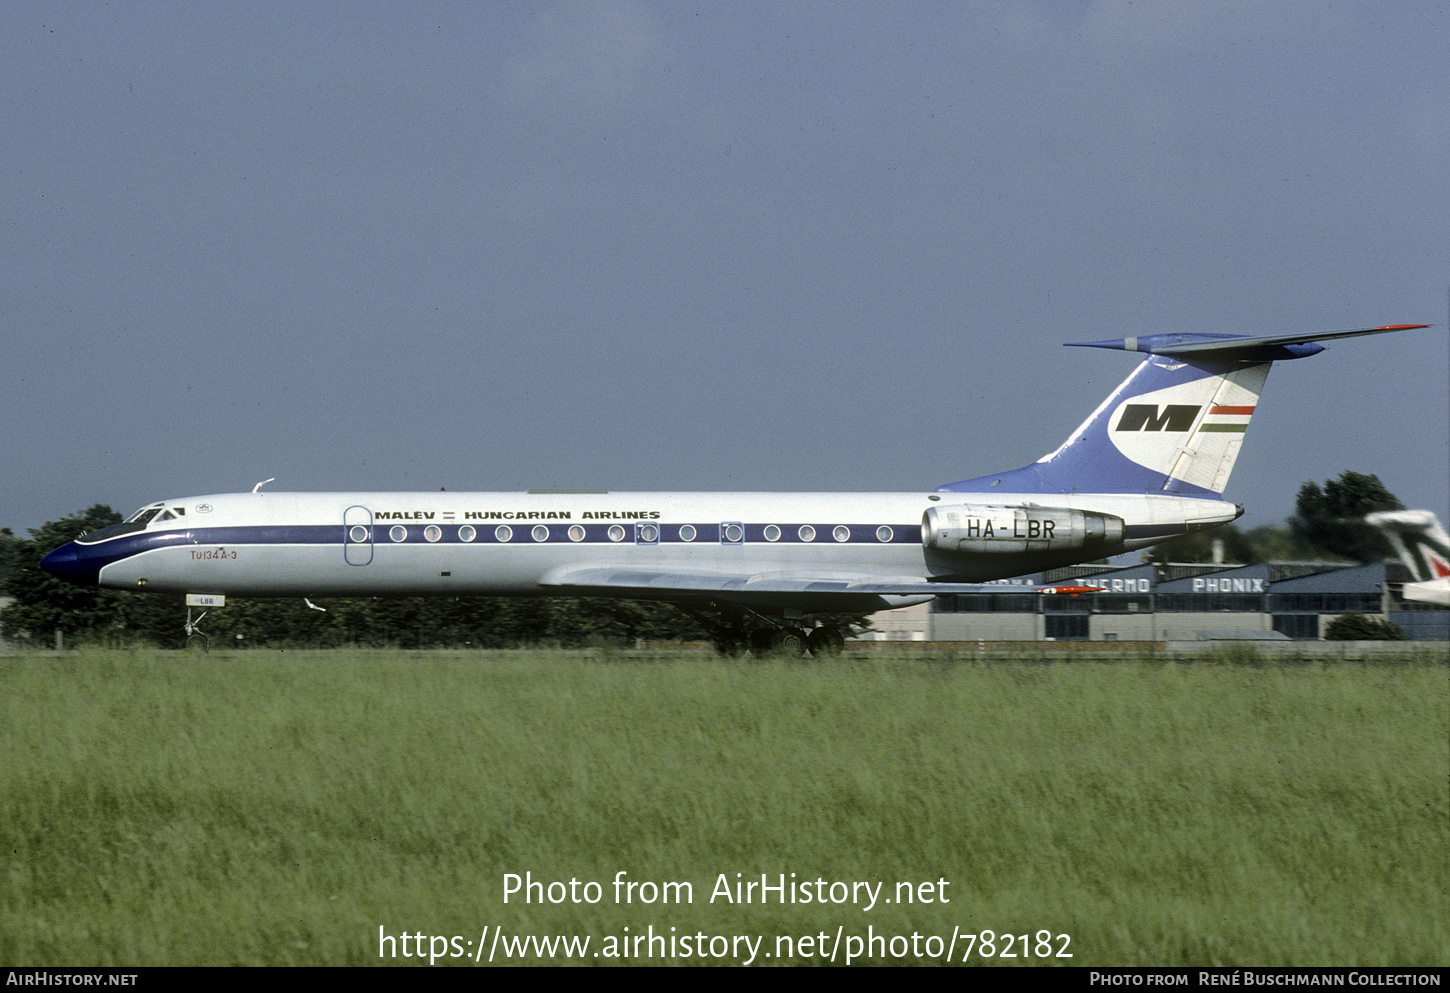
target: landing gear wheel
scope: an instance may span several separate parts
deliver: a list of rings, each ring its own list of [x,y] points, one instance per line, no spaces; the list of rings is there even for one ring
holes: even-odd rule
[[[772,640],[772,647],[774,651],[786,656],[797,657],[803,656],[806,652],[807,638],[804,632],[796,629],[783,629],[774,632]]]
[[[833,657],[841,655],[844,649],[845,639],[843,634],[836,628],[822,627],[812,631],[807,640],[807,647],[812,655],[818,658]]]

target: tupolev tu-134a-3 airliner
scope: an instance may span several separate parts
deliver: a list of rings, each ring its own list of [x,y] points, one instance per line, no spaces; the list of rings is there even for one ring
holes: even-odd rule
[[[940,486],[936,491],[895,493],[429,492],[286,493],[260,491],[159,500],[123,522],[88,534],[47,554],[40,565],[52,575],[82,586],[179,594],[200,605],[235,596],[598,596],[670,601],[704,622],[723,651],[773,648],[826,655],[841,651],[844,634],[820,614],[873,611],[922,603],[937,595],[1002,592],[993,581],[1118,554],[1235,520],[1244,509],[1222,498],[1272,362],[1317,355],[1324,340],[1400,331],[1429,325],[1396,325],[1358,330],[1263,336],[1173,332],[1072,344],[1140,353],[1138,368],[1055,450],[1029,466]],[[1094,590],[1091,586],[1011,587],[1013,592],[1068,594]]]

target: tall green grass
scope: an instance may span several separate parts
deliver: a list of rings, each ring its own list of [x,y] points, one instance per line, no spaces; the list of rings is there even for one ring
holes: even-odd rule
[[[822,663],[548,653],[426,654],[347,652],[111,653],[0,657],[0,961],[13,964],[376,964],[380,930],[477,939],[481,929],[592,936],[655,933],[766,936],[834,933],[939,936],[960,932],[1071,935],[1069,964],[1442,964],[1450,960],[1450,693],[1442,664],[934,662],[892,657]],[[948,903],[821,906],[708,902],[718,874],[886,883],[947,880]],[[505,872],[602,883],[600,904],[502,902]],[[693,904],[616,905],[610,883],[621,869],[633,880],[692,882]]]

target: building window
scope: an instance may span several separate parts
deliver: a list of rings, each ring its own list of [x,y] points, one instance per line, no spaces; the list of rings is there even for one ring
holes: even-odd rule
[[[963,594],[940,596],[931,604],[931,612],[938,613],[1036,613],[1038,597],[1033,594]],[[1010,585],[1003,588],[1010,589]]]
[[[1272,619],[1273,630],[1284,635],[1293,640],[1319,640],[1319,614],[1275,614]]]
[[[1148,594],[1093,594],[1078,598],[1089,601],[1094,612],[1109,614],[1138,613],[1149,613],[1152,609],[1152,596]],[[1090,578],[1082,581],[1086,583],[1093,582]]]
[[[1212,612],[1262,612],[1264,608],[1264,595],[1257,594],[1184,593],[1154,594],[1154,609],[1161,613],[1193,612],[1197,613]]]
[[[1268,613],[1342,613],[1351,611],[1376,614],[1380,612],[1382,601],[1380,591],[1365,592],[1331,593],[1271,593],[1268,597]]]
[[[1054,640],[1088,640],[1089,616],[1086,614],[1045,614],[1044,619],[1044,634],[1046,638]]]

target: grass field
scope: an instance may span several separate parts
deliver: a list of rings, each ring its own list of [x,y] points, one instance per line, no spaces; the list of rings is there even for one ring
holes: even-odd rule
[[[1441,659],[1373,663],[965,662],[878,657],[824,663],[576,653],[244,652],[203,656],[141,651],[0,656],[0,963],[16,965],[293,964],[419,963],[418,944],[459,964],[522,935],[589,937],[585,961],[612,962],[611,952],[690,962],[739,935],[758,942],[755,963],[820,960],[818,945],[873,962],[966,956],[966,935],[993,931],[992,953],[1024,951],[1071,965],[1432,965],[1450,962],[1450,669]],[[710,901],[717,882],[758,881],[797,883],[882,883],[877,903],[779,903]],[[617,872],[628,882],[692,883],[692,902],[615,901]],[[504,894],[507,873],[581,885],[561,903]],[[717,961],[744,961],[750,950],[737,939]],[[897,902],[897,882],[932,902]],[[522,961],[564,960],[528,946]],[[987,957],[978,938],[967,961],[1015,961]]]

